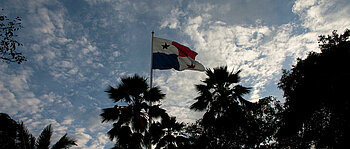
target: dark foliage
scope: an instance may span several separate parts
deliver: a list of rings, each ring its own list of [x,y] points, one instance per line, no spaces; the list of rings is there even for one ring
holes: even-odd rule
[[[153,141],[157,142],[157,145],[155,149],[160,149],[166,147],[164,148],[172,149],[181,147],[186,140],[186,138],[180,135],[180,131],[183,129],[184,125],[185,124],[176,122],[176,118],[174,117],[164,116],[166,117],[163,117],[160,123],[154,123],[155,129],[152,129],[151,134],[158,134],[157,138],[159,138],[159,140],[154,139],[156,140]]]
[[[44,128],[44,129],[41,133],[39,137],[38,137],[36,141],[36,145],[37,149],[48,149],[49,147],[52,134],[52,130],[51,125],[48,125],[48,126]]]
[[[67,134],[65,134],[65,135],[61,137],[59,141],[55,143],[52,147],[52,149],[64,149],[69,148],[74,145],[77,146],[76,141],[76,140],[67,136]]]
[[[199,95],[195,100],[197,101],[190,108],[194,110],[205,111],[202,119],[197,123],[198,125],[192,127],[191,131],[196,130],[190,134],[194,140],[193,147],[226,149],[231,148],[259,148],[263,146],[267,146],[273,138],[272,137],[276,132],[278,121],[277,115],[282,109],[281,105],[274,98],[270,97],[262,99],[257,103],[253,103],[242,98],[242,96],[249,93],[249,88],[239,85],[240,78],[239,75],[240,71],[235,73],[231,72],[228,72],[227,67],[219,67],[212,70],[208,69],[206,73],[208,77],[203,82],[204,84],[195,85]]]
[[[284,70],[283,75],[278,86],[284,91],[284,96],[286,99],[285,107],[286,109],[283,115],[283,124],[278,134],[278,140],[281,147],[309,148],[313,146],[317,148],[344,148],[350,135],[350,95],[348,94],[350,81],[350,43],[349,39],[350,31],[346,30],[343,35],[338,35],[335,30],[331,35],[319,37],[321,53],[311,52],[305,60],[299,59],[296,65],[289,71]]]
[[[161,118],[168,115],[165,112],[165,110],[160,108],[160,104],[154,105],[149,104],[150,101],[154,103],[160,102],[165,96],[158,87],[154,87],[150,88],[146,82],[146,79],[134,74],[134,76],[122,78],[120,83],[117,88],[109,87],[106,91],[111,99],[118,104],[111,108],[104,108],[101,114],[102,122],[107,122],[109,121],[114,122],[113,127],[107,134],[108,134],[111,140],[116,139],[116,143],[114,148],[135,149],[139,149],[148,146],[150,142],[157,143],[156,139],[160,140],[161,134],[150,134],[147,128],[149,127],[156,130],[155,126],[149,126],[150,119]],[[160,135],[158,138],[155,136]]]
[[[12,62],[16,62],[19,64],[26,60],[26,58],[21,54],[23,53],[18,52],[18,47],[23,45],[14,38],[17,37],[16,32],[17,31],[23,28],[21,24],[21,18],[17,17],[12,20],[11,20],[5,15],[0,15],[0,59],[5,62],[9,63]]]
[[[36,145],[35,142],[36,141],[35,137],[31,134],[30,134],[28,130],[24,125],[22,121],[21,123],[17,124],[17,140],[19,140],[18,147],[18,148],[33,149],[34,149]]]
[[[16,142],[15,142],[17,138],[17,122],[12,119],[8,115],[4,113],[0,113],[0,148],[3,149],[12,148],[16,148]]]
[[[24,126],[22,122],[19,123],[10,118],[7,114],[3,113],[0,113],[0,149],[49,149],[50,142],[52,133],[52,129],[50,124],[45,128],[37,139],[31,134],[29,133],[28,129]],[[53,145],[52,149],[65,149],[69,148],[73,145],[76,145],[76,140],[67,136],[67,134],[65,134],[57,143]]]

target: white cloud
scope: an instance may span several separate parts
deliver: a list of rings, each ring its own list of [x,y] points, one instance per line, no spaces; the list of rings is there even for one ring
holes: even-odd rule
[[[162,23],[160,27],[161,28],[169,27],[171,29],[177,29],[175,28],[179,27],[179,23],[182,23],[179,20],[179,18],[183,17],[185,14],[184,12],[176,8],[177,9],[172,9],[169,15],[166,15],[163,19]]]
[[[112,146],[112,142],[110,141],[108,135],[107,137],[106,133],[108,130],[104,128],[102,129],[98,129],[98,132],[94,133],[91,134],[91,132],[85,128],[77,128],[73,131],[76,133],[72,134],[73,138],[77,139],[77,142],[78,146],[74,146],[71,148],[82,149],[102,149],[107,147],[105,146]]]
[[[63,125],[71,125],[74,120],[74,119],[70,117],[66,117],[63,122],[60,123]]]
[[[77,74],[78,70],[78,68],[76,67],[74,68],[73,68],[67,72],[69,73],[67,74],[73,75]]]
[[[29,84],[30,78],[33,72],[31,69],[17,70],[19,71],[9,70],[7,64],[2,63],[0,66],[1,70],[8,70],[8,72],[0,71],[0,76],[2,76],[0,80],[0,106],[2,111],[6,111],[7,113],[12,115],[15,114],[20,114],[27,113],[34,114],[41,111],[41,107],[42,103],[35,95],[31,90]]]
[[[307,8],[311,8],[310,7],[315,5],[317,2],[317,0],[306,0],[302,1],[296,1],[294,5],[293,6],[293,12],[299,12]]]
[[[259,93],[258,89],[263,87],[261,81],[266,82],[271,79],[271,77],[281,71],[284,58],[285,49],[281,47],[275,47],[279,44],[287,42],[288,38],[290,38],[289,32],[291,32],[292,26],[288,25],[277,28],[277,29],[265,26],[260,26],[256,27],[250,26],[246,27],[242,26],[230,26],[218,24],[209,25],[210,27],[204,30],[198,30],[198,27],[192,27],[194,23],[189,23],[189,26],[186,31],[195,42],[195,49],[199,52],[198,60],[204,59],[203,64],[210,68],[222,65],[228,65],[229,69],[234,68],[235,71],[242,69],[243,71],[241,74],[243,79],[255,78],[249,81],[254,88],[252,98],[259,98],[258,93]],[[270,45],[276,45],[273,47],[265,47]],[[271,37],[272,34],[275,37]]]
[[[119,51],[115,51],[114,53],[113,51],[113,56],[116,57],[117,57],[121,54],[120,53]]]
[[[51,93],[41,95],[40,98],[41,102],[42,100],[44,104],[45,102],[45,107],[54,106],[58,108],[58,107],[63,108],[72,108],[73,106],[71,102],[66,98],[62,96],[55,93],[54,92],[54,91],[49,92]]]
[[[33,49],[32,55],[28,59],[32,61],[35,60],[37,65],[43,66],[39,68],[49,68],[49,72],[57,81],[62,82],[66,81],[73,82],[80,82],[88,80],[87,75],[92,72],[91,69],[85,68],[91,66],[95,69],[103,68],[105,66],[99,61],[104,60],[100,55],[100,52],[94,44],[85,33],[80,33],[83,30],[81,22],[71,22],[72,20],[66,15],[68,11],[67,10],[60,1],[30,1],[25,2],[28,6],[21,9],[28,9],[29,13],[23,19],[27,24],[25,26],[32,29],[24,31],[27,36],[32,43],[26,44]],[[95,71],[95,76],[98,77],[98,71]],[[77,36],[70,36],[76,33],[78,33]]]
[[[176,116],[179,121],[189,122],[193,122],[193,120],[197,119],[202,113],[191,111],[190,112],[189,105],[193,103],[196,95],[195,90],[194,83],[198,84],[205,74],[201,72],[182,71],[182,72],[173,71],[169,72],[156,71],[154,72],[155,80],[154,79],[155,85],[160,86],[163,93],[166,93],[166,98],[162,101],[163,106],[171,116]]]
[[[84,128],[77,128],[75,129],[75,133],[74,135],[77,140],[77,143],[76,143],[78,146],[74,148],[85,148],[87,144],[92,138],[90,135],[85,132],[87,130]]]
[[[350,3],[349,1],[337,0],[332,1],[322,0],[317,1],[313,0],[298,0],[293,7],[293,12],[299,15],[302,22],[304,28],[310,29],[312,31],[324,34],[329,34],[331,31],[336,30],[343,31],[350,26],[350,20],[348,19],[350,16]]]
[[[93,149],[104,149],[106,145],[107,144],[111,142],[109,142],[109,138],[106,134],[102,133],[97,133],[97,136],[94,137],[97,139],[92,140],[91,144],[90,146],[76,147],[75,148]]]

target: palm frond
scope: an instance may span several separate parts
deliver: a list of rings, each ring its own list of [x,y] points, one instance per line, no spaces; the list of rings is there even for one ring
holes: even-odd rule
[[[35,137],[31,134],[29,132],[25,125],[24,125],[22,121],[19,125],[18,123],[18,128],[17,128],[18,133],[18,137],[20,149],[21,148],[34,149],[35,141]]]
[[[237,95],[242,96],[251,92],[250,91],[251,88],[244,87],[240,85],[236,85],[235,87],[234,85],[233,92]]]
[[[233,71],[229,73],[228,80],[227,81],[231,84],[235,83],[239,83],[240,82],[240,78],[239,73],[240,75],[241,70],[239,70],[235,73],[233,73]]]
[[[208,83],[211,84],[215,84],[219,86],[223,86],[228,80],[228,78],[230,74],[227,70],[227,66],[223,66],[215,68],[214,67],[212,74],[211,72],[210,77],[208,74]]]
[[[124,100],[124,101],[129,103],[131,102],[135,102],[132,100],[135,100],[140,99],[140,95],[147,91],[148,87],[148,84],[146,83],[146,79],[143,78],[137,75],[135,75],[131,77],[125,77],[121,79],[121,82],[116,89],[110,86],[108,88],[105,92],[107,92],[108,93],[110,98],[115,102],[119,102],[120,100]]]
[[[132,132],[129,126],[122,126],[119,130],[116,135],[117,135],[118,141],[117,141],[119,145],[125,148],[129,148],[127,147],[130,146],[130,144],[132,144],[131,140],[132,134]]]
[[[112,108],[106,108],[101,111],[103,111],[100,115],[102,118],[102,122],[108,121],[106,122],[118,120],[120,116],[120,112],[119,107],[120,106],[116,105]]]
[[[135,74],[134,76],[130,77],[126,77],[121,79],[122,83],[117,87],[123,90],[120,90],[125,93],[126,97],[127,96],[135,97],[135,99],[139,99],[138,97],[142,94],[146,92],[148,88],[148,83],[147,85],[146,79],[143,78]]]
[[[44,129],[41,133],[39,137],[37,139],[36,144],[36,148],[39,149],[48,149],[49,147],[52,134],[52,131],[51,124],[46,127]]]
[[[65,135],[61,137],[59,141],[55,144],[53,145],[52,149],[65,149],[70,147],[74,145],[76,145],[77,147],[76,140],[74,139],[66,136],[68,135],[66,133]]]
[[[118,120],[117,123],[121,125],[120,126],[124,124],[126,125],[130,123],[132,119],[132,117],[135,113],[134,109],[132,108],[135,108],[131,105],[128,105],[128,106],[120,108],[120,115]]]
[[[197,91],[200,95],[209,96],[210,96],[211,92],[210,93],[210,89],[214,87],[202,84],[197,84],[199,85],[195,85]]]
[[[113,141],[115,137],[116,138],[118,136],[118,134],[117,136],[120,127],[119,126],[117,123],[114,123],[113,126],[113,128],[107,132],[107,136],[108,135],[110,140]]]
[[[209,99],[205,96],[199,96],[195,99],[198,100],[190,106],[190,109],[197,111],[201,111],[205,110],[208,106],[210,100],[207,100]]]
[[[153,102],[157,102],[164,98],[165,96],[165,94],[163,94],[158,86],[157,87],[153,87],[146,92],[144,96],[145,98],[145,100]]]

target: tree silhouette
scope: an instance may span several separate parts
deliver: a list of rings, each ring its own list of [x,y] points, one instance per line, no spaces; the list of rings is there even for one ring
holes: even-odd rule
[[[106,122],[111,121],[115,122],[112,129],[108,133],[111,140],[117,139],[117,143],[115,144],[115,148],[134,149],[139,149],[148,145],[152,136],[147,130],[149,123],[149,118],[156,118],[165,115],[165,110],[159,108],[159,104],[151,106],[148,103],[149,101],[157,103],[164,98],[165,94],[161,93],[159,87],[155,87],[149,88],[148,84],[147,84],[145,79],[137,75],[130,77],[126,77],[122,78],[120,83],[117,88],[109,87],[106,91],[111,99],[118,104],[111,108],[107,108],[103,109],[101,116],[102,118],[102,122]]]
[[[241,131],[243,127],[242,126],[245,119],[245,108],[252,105],[252,103],[245,100],[242,96],[249,93],[249,88],[244,87],[238,84],[240,80],[239,75],[240,71],[235,73],[231,72],[228,72],[227,67],[222,67],[214,68],[213,71],[209,69],[206,71],[207,77],[203,82],[204,84],[196,85],[196,88],[199,93],[199,96],[195,98],[196,102],[189,107],[194,110],[202,111],[206,110],[200,123],[203,127],[205,136],[208,136],[209,141],[207,146],[210,148],[232,148],[239,147],[244,141],[239,137],[243,136],[244,131]]]
[[[184,149],[201,149],[210,148],[209,145],[211,144],[207,143],[211,140],[210,139],[205,131],[206,131],[201,124],[201,118],[194,123],[189,124],[183,129],[185,129],[184,134],[186,136],[184,140],[184,141],[180,142],[182,143],[181,146]]]
[[[250,137],[252,138],[250,142],[248,147],[253,148],[275,148],[276,144],[276,134],[281,124],[281,115],[284,110],[280,101],[275,98],[271,96],[257,100],[259,101],[255,103],[254,104],[254,105],[247,117],[249,118],[247,122],[254,123],[251,125],[256,126],[251,129],[250,133],[251,133],[255,134],[254,135]]]
[[[204,84],[195,85],[199,95],[199,96],[195,98],[196,102],[191,105],[192,110],[206,111],[204,114],[202,119],[198,121],[197,125],[191,125],[189,134],[192,148],[218,148],[222,149],[235,148],[261,148],[270,146],[270,142],[274,140],[274,135],[279,124],[279,119],[278,114],[283,110],[281,105],[274,97],[268,97],[261,99],[257,103],[253,103],[244,99],[243,96],[249,93],[250,89],[239,85],[240,78],[239,75],[240,71],[234,73],[228,71],[226,66],[224,67],[217,67],[212,70],[208,69],[206,73],[208,77],[203,82]]]
[[[52,129],[51,125],[49,125],[45,128],[37,139],[31,134],[29,133],[28,129],[24,126],[23,122],[19,123],[18,123],[9,117],[8,115],[4,113],[0,113],[0,121],[1,119],[0,128],[0,149],[49,149],[51,137],[52,135]],[[76,145],[76,140],[67,136],[67,134],[65,134],[65,135],[61,137],[59,141],[54,144],[51,149],[65,149],[69,148],[74,145]]]
[[[17,132],[17,122],[14,120],[10,118],[10,116],[4,113],[0,113],[0,147],[1,149],[16,148]]]
[[[23,28],[21,24],[21,18],[17,17],[12,20],[11,20],[5,15],[0,15],[0,41],[1,39],[0,46],[0,58],[2,61],[10,63],[11,62],[16,62],[19,64],[26,60],[26,58],[19,52],[17,52],[18,47],[23,45],[14,38],[18,35],[14,33],[22,28]]]
[[[250,105],[250,102],[245,100],[242,96],[249,93],[249,88],[244,87],[238,84],[240,80],[239,75],[240,71],[235,73],[231,72],[228,72],[226,65],[225,67],[214,68],[213,71],[209,69],[206,72],[207,78],[203,82],[203,84],[196,85],[196,88],[200,95],[195,99],[197,101],[189,107],[194,110],[204,111],[205,109],[208,117],[218,117],[222,116],[227,109],[229,109],[232,104]]]
[[[153,134],[158,134],[158,136],[159,140],[155,140],[155,142],[158,142],[156,147],[155,149],[165,148],[170,149],[180,148],[183,144],[186,139],[185,137],[180,135],[180,131],[183,129],[184,125],[185,124],[176,122],[176,118],[174,117],[164,116],[159,124],[159,122],[153,124],[150,131],[152,135]]]
[[[36,141],[35,137],[31,134],[23,123],[24,122],[19,122],[21,123],[16,124],[17,128],[17,132],[18,136],[17,135],[18,145],[19,145],[18,148],[25,149],[34,149],[36,146],[36,142],[34,141]]]
[[[346,148],[348,138],[350,137],[350,110],[350,97],[348,93],[350,81],[350,40],[349,42],[350,31],[346,30],[343,35],[338,35],[335,30],[331,36],[319,36],[319,40],[321,53],[311,52],[305,60],[299,59],[296,65],[289,71],[284,70],[283,75],[278,86],[284,91],[284,96],[286,100],[282,126],[278,134],[278,141],[281,147],[309,148],[313,146],[317,148]]]

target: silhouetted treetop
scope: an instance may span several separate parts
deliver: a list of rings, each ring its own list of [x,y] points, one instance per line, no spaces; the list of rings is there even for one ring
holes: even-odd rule
[[[350,124],[350,110],[350,95],[348,94],[350,81],[350,43],[349,39],[350,31],[346,30],[343,34],[339,35],[335,30],[332,35],[324,36],[319,36],[319,40],[321,53],[311,52],[305,60],[298,59],[297,64],[289,71],[284,70],[283,75],[278,86],[284,91],[284,97],[287,99],[285,104],[286,110],[283,116],[283,124],[279,134],[279,141],[287,146],[298,146],[302,148],[313,145],[319,148],[342,148],[345,142],[345,138],[349,136],[350,132],[348,127]]]
[[[214,70],[209,69],[206,71],[207,77],[203,80],[203,84],[196,85],[199,96],[195,98],[195,102],[191,105],[191,109],[205,112],[202,118],[194,125],[188,127],[190,139],[189,138],[191,148],[202,148],[206,149],[215,148],[225,149],[238,148],[261,148],[268,145],[270,140],[272,142],[278,123],[279,125],[279,117],[276,116],[281,112],[282,108],[280,104],[272,97],[262,98],[258,103],[253,103],[243,98],[243,96],[249,93],[250,89],[239,84],[240,79],[239,75],[240,71],[237,71],[236,73],[228,71],[226,66],[223,66],[212,69]]]
[[[209,110],[213,112],[219,112],[226,109],[229,106],[234,103],[249,104],[249,101],[244,100],[242,96],[250,92],[250,88],[244,87],[238,84],[240,80],[239,75],[240,71],[235,72],[237,73],[229,72],[228,73],[227,66],[218,67],[213,69],[214,70],[208,69],[206,70],[206,74],[208,77],[202,82],[205,84],[199,84],[195,86],[199,94],[199,96],[195,98],[196,102],[189,107],[194,110],[198,110],[201,111],[205,110]]]

